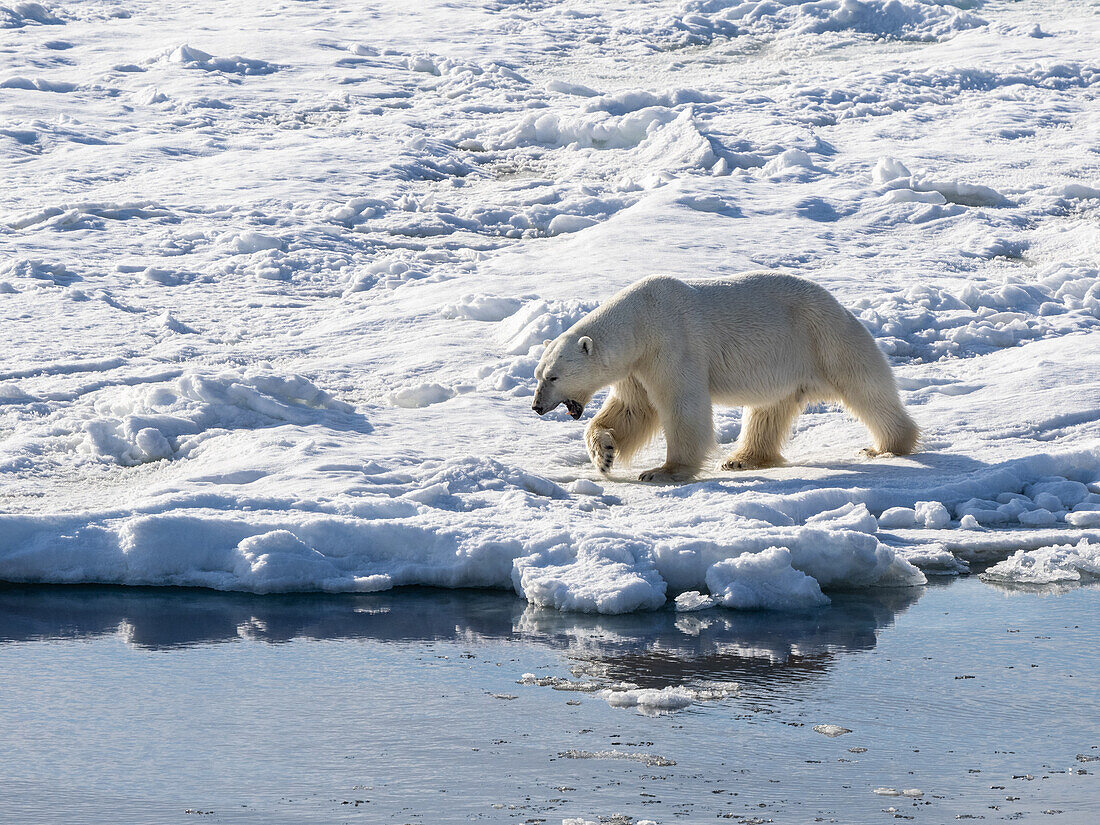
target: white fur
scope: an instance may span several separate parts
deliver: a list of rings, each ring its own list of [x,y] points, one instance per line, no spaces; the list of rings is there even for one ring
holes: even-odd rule
[[[586,429],[586,441],[592,462],[605,474],[617,460],[625,462],[662,428],[668,445],[665,464],[642,473],[641,480],[680,481],[696,475],[714,444],[711,402],[747,407],[740,438],[723,469],[753,469],[783,464],[781,449],[797,416],[809,402],[838,400],[871,431],[875,445],[868,454],[909,454],[916,449],[919,430],[900,402],[892,370],[865,327],[823,288],[806,279],[776,272],[754,272],[728,278],[687,282],[664,276],[647,277],[611,298],[548,345],[535,374],[539,381],[533,408],[543,413],[565,401],[584,406],[601,387],[613,386],[605,404]]]

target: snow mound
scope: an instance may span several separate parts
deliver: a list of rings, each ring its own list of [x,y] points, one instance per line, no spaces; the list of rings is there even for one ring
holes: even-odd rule
[[[281,424],[305,425],[319,422],[324,411],[351,414],[353,407],[326,394],[305,377],[252,369],[241,372],[228,371],[211,375],[188,373],[171,382],[124,387],[97,399],[94,405],[95,417],[78,424],[82,436],[76,448],[79,452],[96,459],[129,466],[188,454],[211,434],[227,430],[277,426]]]
[[[599,152],[614,150],[628,151],[631,161],[620,185],[622,192],[641,186],[646,175],[712,170],[720,161],[711,140],[701,131],[690,104],[675,108],[665,105],[648,105],[633,110],[632,105],[660,100],[671,103],[677,100],[704,97],[682,94],[640,96],[631,92],[590,101],[587,111],[578,113],[540,110],[523,116],[515,126],[484,136],[463,133],[459,139],[477,139],[480,144],[495,150],[517,149],[525,147],[569,148]]]
[[[30,24],[49,25],[60,25],[65,22],[56,16],[53,12],[39,3],[29,2],[22,2],[7,6],[0,6],[0,29],[21,28]]]
[[[165,59],[169,62],[207,71],[243,75],[264,75],[276,72],[280,67],[264,60],[247,58],[238,56],[226,57],[218,57],[183,43],[171,51]]]
[[[1074,545],[1062,545],[1046,547],[1034,550],[1021,550],[981,574],[982,580],[999,583],[1034,585],[1076,583],[1100,580],[1100,544],[1084,539]]]
[[[496,335],[506,353],[514,355],[527,354],[532,347],[540,345],[546,340],[552,340],[572,326],[597,306],[597,302],[580,300],[558,301],[535,300],[527,302],[517,311],[502,321]]]
[[[523,303],[520,299],[500,297],[480,294],[466,294],[458,302],[445,305],[440,309],[440,313],[444,318],[453,319],[464,319],[488,322],[500,321],[512,315],[519,310]]]
[[[422,408],[448,400],[455,396],[455,391],[451,388],[432,382],[407,385],[387,395],[387,400],[395,406],[406,408]]]

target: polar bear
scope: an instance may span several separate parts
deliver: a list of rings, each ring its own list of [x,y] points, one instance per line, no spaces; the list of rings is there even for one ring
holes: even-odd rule
[[[613,387],[605,403],[586,429],[587,452],[597,469],[606,475],[616,461],[625,463],[662,428],[668,445],[665,463],[640,474],[642,481],[675,482],[691,479],[700,469],[713,445],[712,402],[747,407],[737,448],[722,464],[724,470],[767,468],[785,463],[780,451],[796,418],[808,402],[838,400],[870,430],[875,444],[867,455],[911,454],[916,448],[920,430],[902,406],[890,366],[863,325],[825,289],[806,279],[779,272],[760,271],[720,279],[685,282],[666,276],[647,277],[617,294],[548,344],[535,371],[537,387],[532,409],[541,416],[563,403],[574,419],[579,419],[592,396],[603,387]]]

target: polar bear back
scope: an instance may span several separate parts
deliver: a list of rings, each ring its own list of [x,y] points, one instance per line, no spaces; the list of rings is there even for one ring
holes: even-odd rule
[[[646,332],[654,347],[664,348],[667,363],[683,363],[683,359],[697,359],[706,368],[712,397],[724,403],[751,406],[796,392],[808,398],[830,398],[841,374],[854,368],[890,371],[867,329],[826,290],[809,280],[779,272],[761,271],[714,279],[685,281],[661,275],[644,279],[615,296],[602,307],[613,317],[620,313],[645,319]]]

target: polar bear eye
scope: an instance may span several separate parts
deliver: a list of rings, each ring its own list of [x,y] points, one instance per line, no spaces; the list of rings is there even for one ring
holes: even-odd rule
[[[558,376],[552,376],[554,377],[550,377],[546,380],[549,382],[554,382],[558,380]]]

